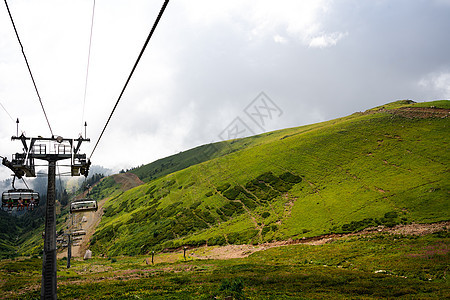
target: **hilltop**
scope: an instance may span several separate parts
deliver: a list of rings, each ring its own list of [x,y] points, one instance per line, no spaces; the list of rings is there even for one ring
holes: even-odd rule
[[[254,244],[305,238],[334,233],[349,233],[376,226],[390,227],[397,224],[430,223],[448,220],[448,149],[449,100],[424,103],[414,103],[410,101],[399,101],[345,117],[321,123],[271,132],[252,137],[201,146],[133,170],[145,183],[133,189],[111,193],[114,183],[107,178],[98,187],[98,199],[109,197],[105,204],[103,217],[90,243],[93,252],[111,255],[129,255],[144,254],[154,250],[175,249],[184,245],[195,246],[205,245]]]

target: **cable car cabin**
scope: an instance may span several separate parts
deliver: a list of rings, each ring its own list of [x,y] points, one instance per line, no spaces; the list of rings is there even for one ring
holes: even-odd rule
[[[71,213],[81,212],[88,211],[97,211],[98,207],[97,205],[97,201],[92,199],[83,199],[71,203],[70,210]]]
[[[39,204],[39,193],[36,192],[30,189],[12,189],[2,193],[2,208],[6,208],[11,211],[13,208],[17,208],[17,210],[32,209]]]

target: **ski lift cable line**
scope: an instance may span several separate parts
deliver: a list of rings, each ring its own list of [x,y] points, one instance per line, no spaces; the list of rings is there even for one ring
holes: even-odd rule
[[[15,121],[12,117],[11,115],[6,109],[0,101],[0,105],[3,109],[13,122],[15,122]]]
[[[83,126],[84,122],[85,108],[86,104],[86,100],[88,81],[90,63],[91,49],[92,42],[93,30],[95,11],[95,0],[93,2],[92,12],[90,33],[89,44],[87,63],[86,72],[85,82],[84,95],[83,101],[81,126]]]
[[[35,81],[29,64],[26,56],[24,50],[24,48],[22,44],[15,25],[13,18],[8,5],[7,0],[4,0],[9,16],[15,32],[18,41],[24,58],[32,81],[40,103],[42,109],[49,128],[52,136],[54,135],[48,118],[45,110]]]
[[[22,179],[24,183],[27,188],[28,190],[29,188],[29,187],[24,178],[23,176]]]
[[[149,34],[146,40],[136,61],[133,67],[117,100],[107,121],[94,147],[90,155],[89,159],[91,159],[104,133],[109,123],[114,112],[117,107],[126,88],[139,62],[152,36],[164,12],[169,1],[170,0],[165,0]]]

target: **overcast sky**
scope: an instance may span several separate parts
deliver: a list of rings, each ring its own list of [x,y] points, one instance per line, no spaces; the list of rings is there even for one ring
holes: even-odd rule
[[[450,98],[450,0],[301,0],[231,0],[223,1],[201,0],[171,0],[169,5],[109,125],[92,158],[93,164],[118,170],[148,163],[160,158],[203,144],[224,139],[324,121],[400,99],[412,99],[418,102]],[[87,121],[87,135],[92,141],[82,147],[82,152],[90,154],[129,74],[163,2],[152,0],[96,0],[88,83],[84,99],[93,0],[62,1],[58,0],[9,0],[8,3],[51,125],[54,134],[76,139],[84,130],[82,124]],[[20,132],[24,131],[27,136],[51,136],[4,4],[0,6],[0,136],[0,155],[10,158],[12,153],[21,151],[20,142],[9,140],[16,132],[15,118],[20,119]],[[0,179],[6,179],[11,173],[6,167],[0,166]]]

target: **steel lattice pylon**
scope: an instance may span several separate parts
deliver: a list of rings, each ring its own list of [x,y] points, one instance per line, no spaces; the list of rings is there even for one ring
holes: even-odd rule
[[[57,287],[56,232],[56,216],[55,205],[56,199],[55,195],[56,165],[57,161],[71,159],[71,175],[76,176],[83,175],[87,177],[89,169],[90,163],[85,154],[78,153],[82,142],[91,141],[81,137],[77,139],[65,139],[59,136],[58,137],[44,138],[40,137],[36,138],[27,138],[23,134],[19,137],[12,137],[12,140],[21,140],[24,148],[24,153],[15,153],[11,162],[4,158],[2,163],[13,171],[15,175],[19,178],[23,176],[32,177],[36,177],[34,161],[36,159],[48,161],[48,182],[47,193],[43,261],[41,288],[41,299],[57,299]]]

